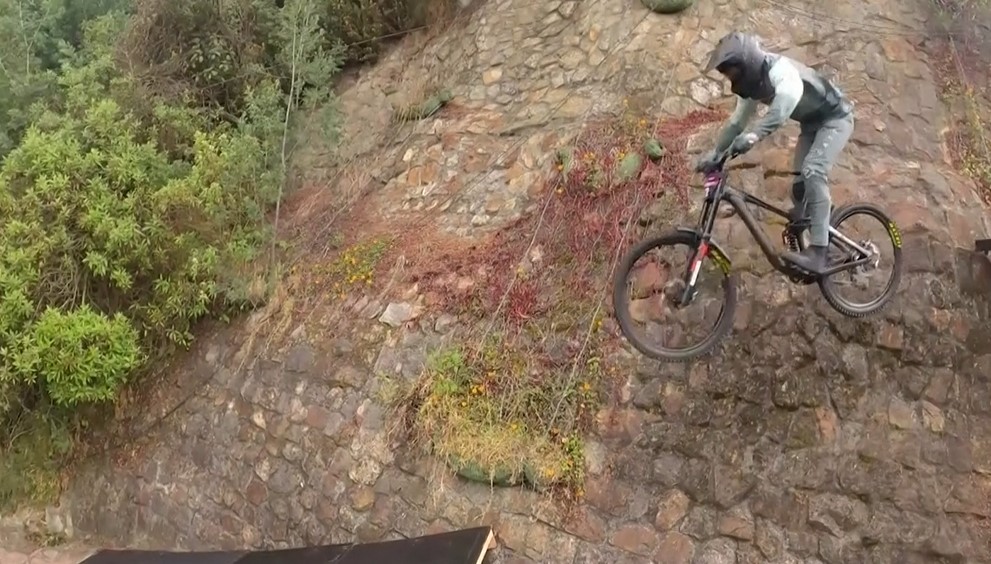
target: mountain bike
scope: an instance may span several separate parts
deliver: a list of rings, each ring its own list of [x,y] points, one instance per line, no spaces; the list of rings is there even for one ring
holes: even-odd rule
[[[808,217],[799,218],[744,191],[730,187],[727,183],[726,163],[738,155],[729,151],[721,155],[715,167],[706,173],[703,184],[705,197],[695,228],[679,227],[670,232],[645,239],[633,247],[618,265],[613,282],[613,306],[621,331],[636,349],[649,358],[671,362],[686,361],[709,355],[733,328],[740,275],[733,271],[731,260],[712,236],[720,204],[726,201],[740,218],[770,264],[794,284],[809,285],[815,283],[830,306],[845,316],[858,318],[877,313],[889,302],[897,290],[902,271],[901,234],[895,223],[878,207],[869,203],[855,203],[832,209],[829,229],[828,268],[820,275],[804,271],[781,257],[774,245],[747,206],[754,205],[786,220],[781,239],[787,249],[799,252],[805,248],[810,222]],[[644,300],[657,300],[655,309],[677,311],[691,305],[696,298],[703,262],[713,265],[723,277],[721,289],[725,304],[720,311],[713,330],[697,344],[680,348],[669,348],[650,344],[637,333],[631,305],[631,287],[627,282],[637,262],[653,250],[679,245],[687,247],[688,265],[682,274],[670,274],[666,280],[657,280],[655,284],[662,286],[659,296],[656,288],[648,288],[650,295]],[[892,244],[891,274],[879,297],[864,303],[852,303],[839,295],[839,277],[843,274],[862,277],[876,271],[882,259],[878,246],[870,239],[856,241],[843,233],[843,223],[856,216],[866,216],[880,222]]]

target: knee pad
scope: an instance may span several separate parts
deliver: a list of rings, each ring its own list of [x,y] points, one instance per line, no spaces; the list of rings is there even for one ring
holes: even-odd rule
[[[801,169],[799,180],[796,181],[808,184],[812,184],[825,183],[827,180],[827,175],[817,167],[812,167],[806,166]]]

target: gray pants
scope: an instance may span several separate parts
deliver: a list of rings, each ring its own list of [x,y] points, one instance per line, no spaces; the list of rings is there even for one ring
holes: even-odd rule
[[[793,170],[800,174],[796,179],[792,188],[792,199],[798,217],[804,217],[806,212],[810,219],[810,244],[817,246],[827,246],[829,221],[831,203],[828,184],[828,175],[853,131],[854,123],[852,112],[845,115],[811,123],[802,123],[793,158]]]

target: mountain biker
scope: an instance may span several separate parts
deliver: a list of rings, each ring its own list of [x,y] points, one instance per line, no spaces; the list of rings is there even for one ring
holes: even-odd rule
[[[828,181],[829,172],[852,133],[854,126],[851,104],[839,89],[816,71],[786,56],[765,51],[756,36],[734,31],[723,37],[714,48],[704,72],[716,69],[730,81],[732,92],[737,95],[737,107],[717,137],[715,150],[700,159],[696,170],[707,171],[715,165],[719,155],[729,148],[738,153],[744,153],[782,126],[789,117],[800,123],[800,133],[793,156],[792,219],[799,220],[808,213],[810,221],[810,246],[800,253],[787,251],[781,257],[809,272],[819,274],[826,269],[829,219],[831,208]],[[758,102],[769,106],[766,116],[748,131],[743,130],[755,113]]]

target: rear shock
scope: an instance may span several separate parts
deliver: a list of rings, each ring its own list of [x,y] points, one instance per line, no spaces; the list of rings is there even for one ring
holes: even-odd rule
[[[785,247],[788,251],[794,252],[798,252],[800,251],[798,238],[796,234],[792,232],[792,230],[786,227],[782,232],[782,240]]]

